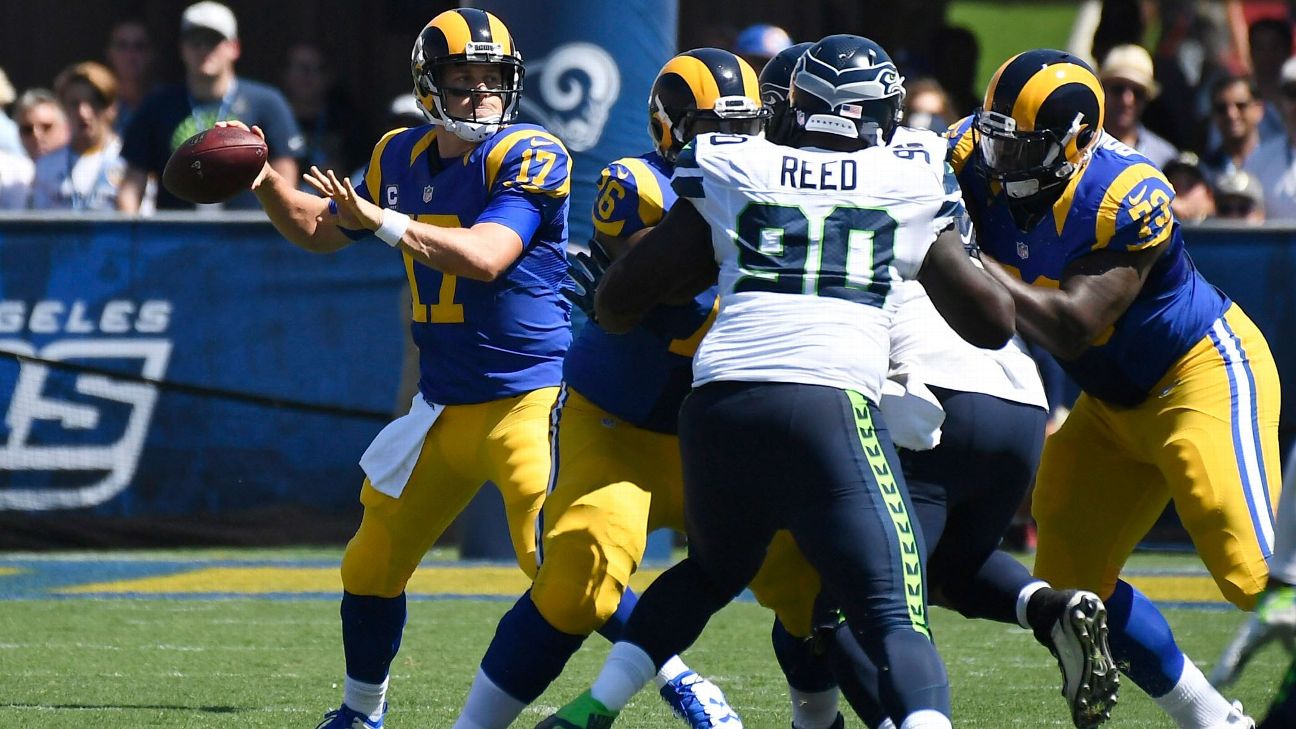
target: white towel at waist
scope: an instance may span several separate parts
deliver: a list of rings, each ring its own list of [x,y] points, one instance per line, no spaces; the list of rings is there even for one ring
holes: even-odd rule
[[[929,450],[939,445],[945,413],[939,401],[924,383],[911,376],[894,374],[884,382],[879,408],[896,447],[918,451]]]
[[[430,429],[444,409],[443,405],[426,403],[421,394],[415,394],[408,414],[389,423],[372,442],[358,461],[375,490],[394,498],[399,498],[415,467],[427,434]]]

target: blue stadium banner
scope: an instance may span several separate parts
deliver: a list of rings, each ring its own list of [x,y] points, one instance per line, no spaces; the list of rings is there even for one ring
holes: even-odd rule
[[[678,6],[676,0],[565,0],[559,3],[530,0],[472,0],[463,4],[493,12],[508,26],[523,57],[525,69],[522,117],[544,126],[561,138],[573,156],[570,229],[572,243],[583,246],[593,232],[590,215],[599,172],[608,162],[623,156],[641,154],[652,149],[648,129],[647,101],[658,70],[676,51]]]
[[[99,516],[216,514],[272,504],[294,503],[335,511],[354,506],[362,476],[356,460],[397,406],[406,313],[401,310],[404,270],[399,256],[385,246],[363,242],[332,256],[315,256],[291,246],[259,215],[224,224],[177,218],[161,221],[0,221],[0,470],[0,512],[79,510]]]

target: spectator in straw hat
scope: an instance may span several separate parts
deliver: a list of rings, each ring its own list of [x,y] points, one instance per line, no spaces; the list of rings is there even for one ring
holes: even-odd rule
[[[1149,53],[1140,45],[1126,44],[1114,46],[1102,62],[1099,77],[1104,88],[1106,108],[1104,127],[1105,131],[1146,156],[1159,168],[1177,157],[1178,150],[1169,142],[1147,129],[1140,120],[1148,102],[1159,94],[1160,89],[1153,77],[1153,63]]]

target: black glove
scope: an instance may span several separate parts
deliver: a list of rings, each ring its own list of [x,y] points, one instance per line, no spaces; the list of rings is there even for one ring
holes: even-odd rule
[[[596,321],[594,305],[595,290],[611,263],[610,257],[600,243],[595,239],[590,239],[589,244],[590,253],[579,252],[568,254],[569,274],[574,286],[570,288],[565,287],[561,290],[563,295],[592,321]]]

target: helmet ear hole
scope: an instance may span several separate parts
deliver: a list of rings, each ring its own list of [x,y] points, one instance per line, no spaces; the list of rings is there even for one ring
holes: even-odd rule
[[[1077,149],[1083,149],[1087,148],[1094,138],[1096,133],[1094,128],[1090,126],[1087,126],[1078,133],[1076,139]]]

